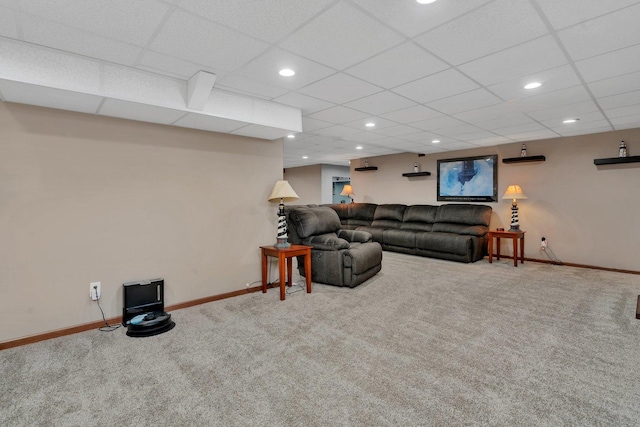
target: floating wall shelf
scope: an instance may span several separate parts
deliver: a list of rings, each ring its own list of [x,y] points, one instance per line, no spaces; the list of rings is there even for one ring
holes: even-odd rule
[[[370,166],[366,167],[361,167],[355,168],[355,171],[373,171],[378,170],[378,167],[374,166]]]
[[[403,173],[402,176],[407,177],[415,177],[426,176],[430,176],[431,174],[432,173],[426,171],[424,172],[419,172]]]
[[[546,160],[545,156],[541,155],[537,155],[539,156],[527,156],[523,157],[505,158],[502,159],[502,162],[506,164],[513,163],[518,163],[535,162],[544,161]]]
[[[640,162],[640,156],[631,156],[629,157],[616,157],[612,158],[594,159],[594,164],[597,165],[621,164],[626,163],[633,163]]]

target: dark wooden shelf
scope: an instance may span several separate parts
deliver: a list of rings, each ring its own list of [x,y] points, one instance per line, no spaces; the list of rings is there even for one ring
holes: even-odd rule
[[[631,163],[640,162],[640,156],[631,156],[629,157],[618,157],[610,158],[594,159],[594,164],[597,165],[621,164],[626,163]]]
[[[429,172],[425,171],[423,172],[419,172],[403,173],[402,176],[407,177],[416,177],[425,176],[429,176],[432,174]]]
[[[374,166],[370,166],[366,167],[363,167],[355,168],[355,171],[371,171],[378,170],[378,167]]]
[[[502,159],[502,162],[506,164],[513,163],[520,163],[533,162],[544,161],[546,160],[545,156],[541,155],[537,155],[539,156],[527,156],[523,157],[505,158]]]

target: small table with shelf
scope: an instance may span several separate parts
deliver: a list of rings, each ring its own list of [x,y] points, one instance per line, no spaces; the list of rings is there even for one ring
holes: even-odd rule
[[[496,259],[500,261],[500,238],[511,238],[513,241],[513,251],[514,267],[517,267],[518,261],[518,247],[517,242],[520,238],[520,259],[521,263],[524,263],[524,254],[525,232],[520,230],[516,231],[502,231],[492,230],[488,232],[488,241],[489,263],[492,263],[493,257],[493,239],[496,238]]]
[[[285,300],[285,286],[292,286],[292,263],[293,257],[300,256],[304,256],[304,264],[306,284],[306,289],[307,293],[311,293],[311,246],[301,245],[292,245],[285,248],[279,248],[273,245],[269,246],[261,246],[262,272],[262,292],[267,293],[267,268],[269,256],[278,258],[280,295],[280,300]],[[285,277],[285,262],[287,268]]]

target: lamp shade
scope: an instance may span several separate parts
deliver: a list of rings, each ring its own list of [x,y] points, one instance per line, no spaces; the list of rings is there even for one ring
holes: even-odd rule
[[[268,201],[273,202],[279,202],[281,201],[286,202],[290,202],[299,199],[299,197],[290,185],[287,180],[281,180],[276,182],[271,194],[268,199]]]
[[[527,197],[525,193],[524,193],[519,185],[509,185],[506,190],[502,198],[505,199],[527,199]]]
[[[343,196],[347,196],[351,197],[355,195],[355,194],[351,185],[350,184],[346,184],[345,186],[344,184],[343,191],[339,194]]]

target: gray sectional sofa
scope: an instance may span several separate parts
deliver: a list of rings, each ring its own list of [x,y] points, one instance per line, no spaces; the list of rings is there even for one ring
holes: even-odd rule
[[[427,205],[353,203],[351,204],[332,204],[326,205],[337,212],[343,229],[365,231],[371,234],[374,242],[380,243],[385,250],[464,262],[474,262],[483,258],[487,253],[487,234],[493,208],[487,205],[463,204],[447,204],[439,206]]]

